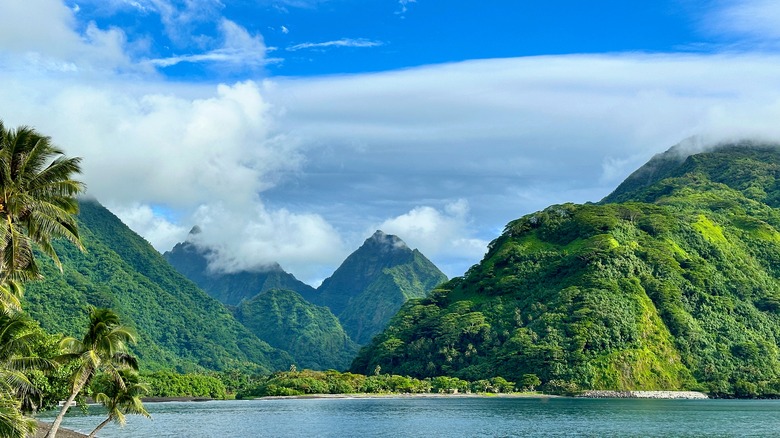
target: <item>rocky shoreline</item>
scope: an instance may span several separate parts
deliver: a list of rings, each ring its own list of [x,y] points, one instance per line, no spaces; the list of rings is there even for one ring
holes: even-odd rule
[[[632,398],[655,399],[709,399],[707,395],[701,392],[691,391],[623,391],[601,390],[590,390],[579,394],[578,397],[591,398]]]

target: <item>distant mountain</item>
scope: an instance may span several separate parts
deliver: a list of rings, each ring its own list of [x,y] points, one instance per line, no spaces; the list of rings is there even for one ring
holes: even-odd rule
[[[326,306],[337,316],[352,339],[359,344],[364,344],[383,329],[394,314],[400,309],[402,304],[410,299],[423,297],[436,286],[448,279],[439,269],[417,250],[410,249],[400,238],[377,231],[374,235],[367,239],[364,244],[347,258],[331,277],[323,281],[313,299],[315,303]]]
[[[293,275],[286,272],[277,264],[271,265],[262,270],[254,271],[242,271],[234,273],[226,273],[214,272],[208,268],[210,251],[199,247],[189,240],[178,244],[170,251],[165,252],[162,256],[178,271],[191,280],[213,297],[225,304],[234,306],[239,305],[242,301],[250,299],[256,295],[271,289],[282,289],[295,291],[307,298],[311,298],[315,293],[315,289],[308,285],[296,279]],[[197,227],[190,232],[191,237],[199,231]]]
[[[181,371],[204,369],[220,370],[234,367],[259,371],[287,369],[293,360],[288,354],[272,347],[259,339],[233,318],[229,311],[169,265],[151,245],[124,225],[117,217],[95,201],[82,201],[78,218],[79,229],[86,250],[84,254],[71,245],[57,243],[56,248],[64,266],[62,275],[50,262],[44,263],[45,281],[31,282],[26,287],[24,307],[47,330],[80,337],[87,322],[87,305],[110,307],[118,313],[124,322],[137,332],[138,343],[134,350],[145,369],[175,368]]]
[[[348,368],[358,349],[357,345],[347,335],[336,317],[326,308],[311,304],[295,291],[273,289],[257,295],[249,300],[242,301],[234,311],[235,318],[256,335],[274,347],[287,351],[294,357],[298,366],[316,370],[324,370],[331,369],[344,370]]]
[[[361,351],[352,366],[352,371],[368,373],[380,365],[382,372],[417,376],[452,375],[473,380],[500,376],[520,382],[526,374],[536,374],[549,390],[596,389],[697,389],[724,396],[778,396],[780,392],[780,150],[777,145],[746,143],[724,145],[704,152],[687,152],[682,146],[657,156],[634,173],[600,204],[559,204],[510,222],[500,237],[492,242],[484,259],[461,278],[452,279],[423,299],[408,301],[380,335]]]

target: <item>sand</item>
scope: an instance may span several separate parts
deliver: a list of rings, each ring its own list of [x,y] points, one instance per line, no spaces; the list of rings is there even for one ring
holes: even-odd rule
[[[82,438],[87,437],[87,435],[76,432],[60,427],[57,432],[57,438]],[[38,428],[33,438],[44,438],[49,429],[50,423],[45,423],[38,420]]]

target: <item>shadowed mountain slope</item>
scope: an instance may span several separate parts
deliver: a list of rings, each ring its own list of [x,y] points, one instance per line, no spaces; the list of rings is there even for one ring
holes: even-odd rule
[[[189,240],[178,244],[170,251],[164,253],[165,259],[179,272],[194,282],[207,293],[221,302],[228,305],[239,305],[242,301],[247,300],[262,292],[273,289],[293,290],[306,297],[311,298],[315,293],[315,289],[298,280],[292,275],[286,272],[277,264],[271,265],[262,270],[254,271],[243,271],[232,273],[220,273],[209,269],[209,250],[199,248]],[[190,234],[197,234],[197,227]]]

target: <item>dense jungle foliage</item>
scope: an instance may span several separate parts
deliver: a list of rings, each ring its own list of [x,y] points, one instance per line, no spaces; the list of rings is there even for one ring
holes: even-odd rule
[[[365,344],[385,327],[391,318],[407,300],[426,296],[429,291],[448,279],[439,269],[417,250],[410,249],[400,238],[377,231],[374,235],[367,239],[362,246],[352,253],[328,279],[324,280],[313,299],[316,304],[327,306],[340,320],[345,330],[356,343]]]
[[[776,147],[744,144],[686,156],[676,149],[659,156],[635,173],[600,205],[556,205],[509,223],[500,237],[492,242],[482,262],[431,293],[429,297],[407,302],[385,331],[360,352],[351,369],[355,372],[368,373],[377,366],[389,373],[406,374],[420,378],[447,375],[475,381],[500,375],[518,381],[525,373],[536,373],[544,385],[581,389],[695,389],[725,396],[775,396],[780,394],[780,209],[780,153]]]
[[[250,300],[242,302],[234,311],[234,317],[257,336],[276,348],[286,351],[295,358],[296,364],[301,367],[319,370],[334,369],[347,369],[358,351],[358,346],[350,339],[335,316],[325,307],[314,305],[307,301],[295,291],[274,289],[257,295]]]
[[[209,250],[196,245],[198,230],[194,228],[187,241],[179,244],[164,255],[177,270],[205,289],[208,293],[233,309],[236,317],[257,336],[273,346],[289,352],[298,366],[320,370],[348,368],[357,351],[356,344],[364,344],[385,327],[388,321],[408,299],[424,296],[437,285],[445,281],[447,277],[418,251],[410,249],[400,238],[378,231],[344,261],[340,267],[316,290],[302,283],[275,264],[264,271],[250,272],[244,271],[230,274],[211,272],[208,267]],[[350,339],[341,339],[345,330]],[[295,291],[288,294],[278,290]]]
[[[499,377],[471,382],[454,377],[442,376],[422,379],[406,376],[375,373],[369,376],[350,373],[341,373],[333,370],[323,371],[305,370],[301,371],[293,370],[282,372],[278,372],[260,379],[252,386],[237,394],[237,398],[249,398],[271,396],[290,396],[320,394],[408,394],[441,393],[445,394],[460,393],[509,393],[519,391],[533,391],[538,379],[535,375],[527,375],[519,385]]]
[[[133,349],[145,370],[174,369],[185,372],[207,369],[217,370],[238,367],[251,371],[268,372],[289,367],[293,360],[289,355],[268,345],[235,320],[228,310],[171,267],[151,245],[124,225],[119,219],[95,201],[81,201],[78,224],[86,253],[61,242],[54,242],[63,264],[62,275],[51,262],[41,261],[45,280],[27,284],[23,307],[49,332],[73,335],[84,330],[84,310],[90,305],[114,309],[138,335],[137,344]]]

